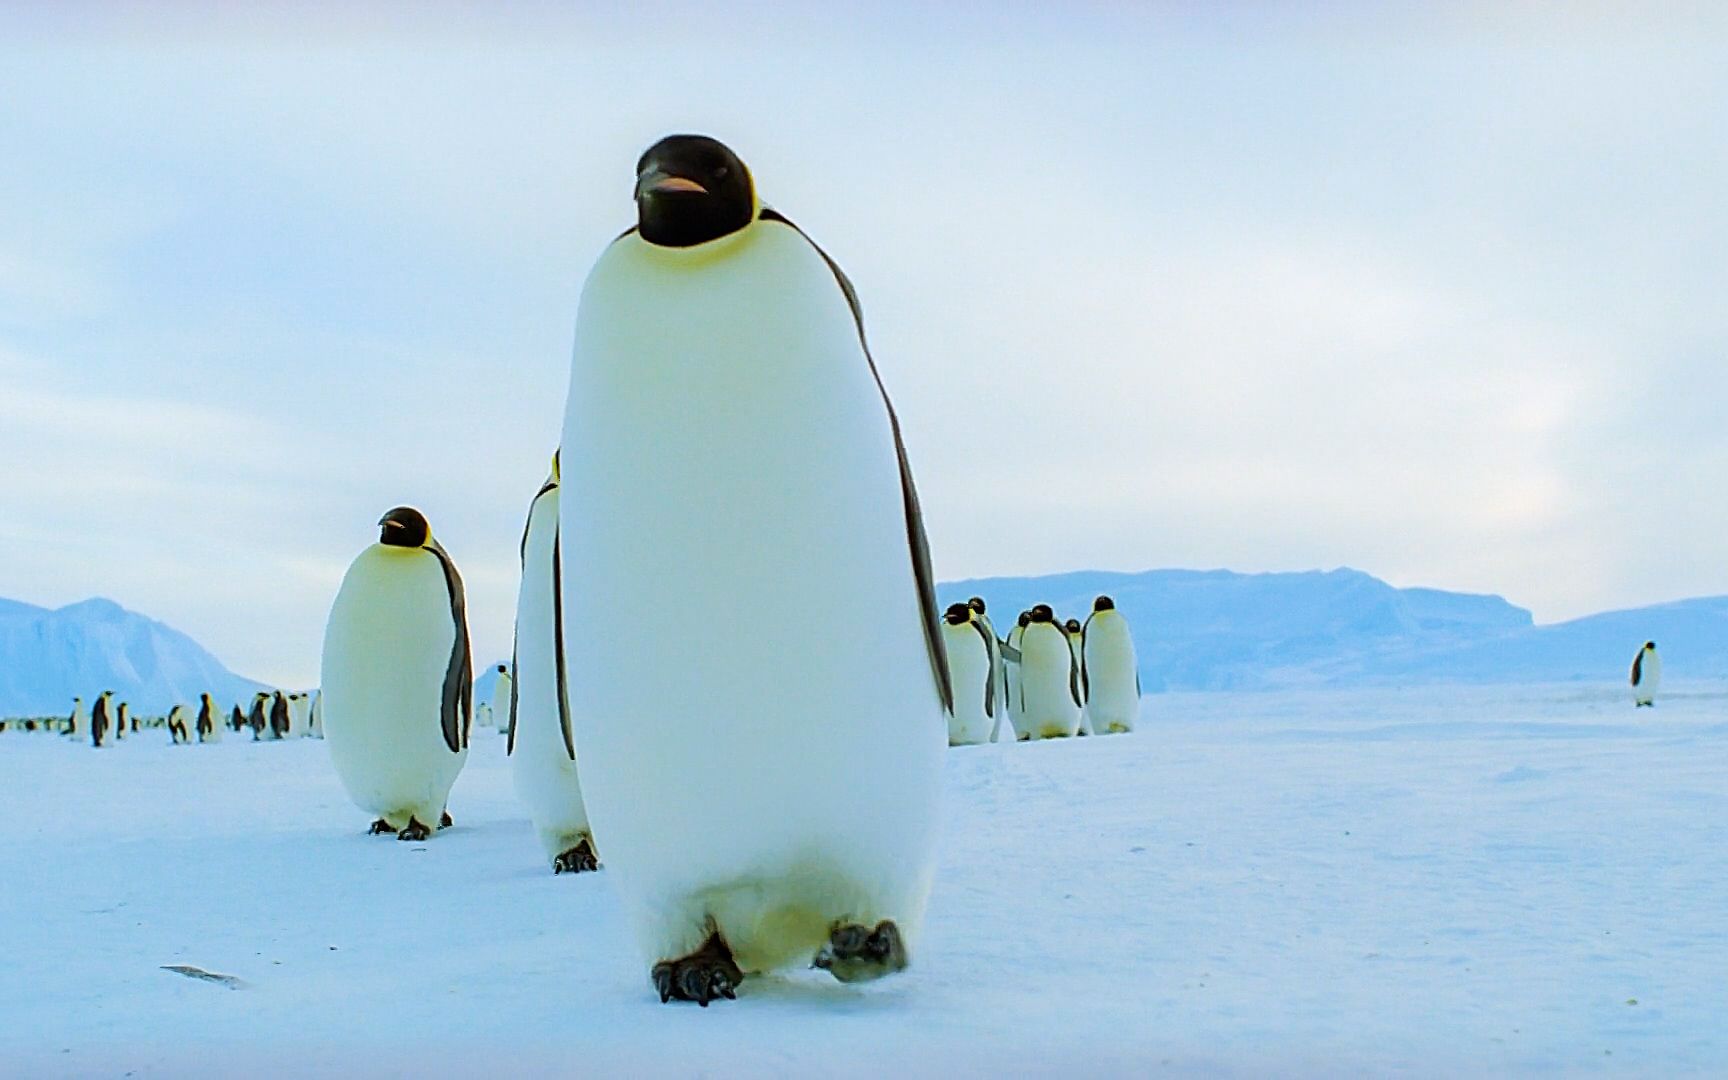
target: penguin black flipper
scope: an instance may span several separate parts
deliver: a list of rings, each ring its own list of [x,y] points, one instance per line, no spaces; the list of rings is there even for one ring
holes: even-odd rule
[[[946,712],[953,714],[953,696],[940,624],[940,618],[927,539],[916,489],[897,416],[868,346],[860,303],[855,288],[838,264],[797,225],[775,210],[763,207],[757,220],[782,223],[797,232],[826,263],[841,288],[853,315],[861,346],[887,411],[898,459],[909,548],[920,601],[928,653],[939,698]]]
[[[569,705],[569,697],[564,642],[564,623],[562,609],[561,555],[561,532],[555,532],[553,551],[553,598],[555,645],[555,674],[561,730],[568,757],[572,761],[576,760],[572,720]],[[512,680],[512,693],[514,698],[516,683]]]
[[[452,753],[458,753],[467,745],[472,715],[472,668],[470,644],[465,613],[465,590],[459,573],[445,550],[436,540],[428,540],[425,548],[437,557],[442,567],[449,595],[453,626],[453,645],[442,688],[441,724],[445,740]]]
[[[994,719],[995,713],[995,668],[991,661],[994,655],[992,646],[994,641],[993,635],[981,624],[975,621],[971,624],[984,641],[986,654],[985,699],[985,708],[987,717]]]
[[[1639,652],[1635,657],[1634,663],[1631,670],[1631,685],[1635,687],[1639,686],[1641,682],[1643,650],[1641,648]]]
[[[512,755],[516,736],[518,709],[518,696],[515,678],[512,675],[507,734],[507,756]],[[513,674],[517,670],[518,658],[518,642],[514,629],[510,669]]]

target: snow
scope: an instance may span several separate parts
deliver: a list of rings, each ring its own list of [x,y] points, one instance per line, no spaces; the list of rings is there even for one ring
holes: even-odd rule
[[[481,732],[450,803],[458,827],[422,844],[363,836],[367,817],[346,802],[320,741],[175,747],[158,731],[102,751],[44,734],[0,734],[0,1001],[0,1072],[10,1075],[553,1074],[659,1069],[675,1074],[1027,1074],[1147,1072],[1306,1075],[1399,1070],[1422,1075],[1549,1070],[1657,1075],[1728,1070],[1728,684],[1687,683],[1635,714],[1623,688],[1604,684],[1151,696],[1134,735],[957,749],[949,753],[946,844],[924,948],[908,974],[865,987],[844,987],[813,971],[746,981],[739,1001],[700,1008],[658,1004],[602,874],[553,877],[511,789],[502,737]],[[236,988],[163,970],[180,964],[242,980]]]

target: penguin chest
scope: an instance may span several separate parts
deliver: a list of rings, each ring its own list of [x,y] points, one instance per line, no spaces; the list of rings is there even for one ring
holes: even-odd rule
[[[954,711],[949,720],[949,741],[951,745],[970,745],[988,741],[993,723],[986,704],[993,704],[994,692],[990,683],[992,672],[989,651],[977,630],[970,624],[955,625],[945,622],[942,627],[954,697]]]

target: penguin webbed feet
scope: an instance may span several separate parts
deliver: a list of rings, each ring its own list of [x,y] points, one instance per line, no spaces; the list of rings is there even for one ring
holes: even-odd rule
[[[396,834],[398,841],[421,841],[427,839],[431,834],[431,830],[416,818],[410,817],[408,825]]]
[[[441,812],[441,814],[438,827],[440,830],[453,827],[454,823],[453,819],[447,809]]]
[[[380,818],[372,822],[368,830],[368,835],[394,835],[397,831],[384,819]]]
[[[907,952],[897,926],[892,920],[882,920],[873,929],[856,923],[836,925],[831,932],[829,942],[820,949],[812,961],[813,967],[829,971],[837,980],[844,982],[869,981],[904,970],[908,964]]]
[[[663,1004],[672,1000],[693,1001],[705,1009],[712,1000],[722,998],[735,1001],[737,988],[743,980],[743,974],[734,961],[729,949],[716,931],[694,952],[680,959],[659,962],[651,969],[651,980]]]
[[[555,857],[552,861],[552,868],[555,875],[567,872],[574,873],[599,870],[600,866],[589,839],[584,838],[578,844]]]

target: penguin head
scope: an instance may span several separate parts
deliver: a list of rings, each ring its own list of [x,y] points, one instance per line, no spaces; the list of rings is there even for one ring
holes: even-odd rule
[[[1644,646],[1644,649],[1648,651],[1654,651],[1656,648],[1656,643],[1653,641],[1647,641]]]
[[[947,623],[958,626],[966,623],[971,619],[972,609],[965,603],[956,603],[949,606],[946,610],[944,617]]]
[[[1023,629],[1029,624],[1032,614],[1028,611],[1024,611],[1017,617],[1017,625]]]
[[[411,507],[402,506],[391,509],[379,521],[380,531],[380,543],[391,547],[423,548],[431,538],[430,527],[426,518],[417,510]]]
[[[509,673],[507,665],[501,663],[496,666],[497,673],[501,675]]]
[[[1036,623],[1054,623],[1054,615],[1053,610],[1048,604],[1038,604],[1033,607],[1029,613],[1030,621]]]
[[[1074,618],[1069,618],[1064,624],[1064,629],[1071,634],[1076,634],[1081,632],[1082,628],[1080,621]]]
[[[656,246],[678,248],[694,247],[744,229],[756,218],[756,200],[751,174],[736,154],[719,141],[706,136],[681,134],[667,136],[648,149],[638,161],[635,195],[638,212],[638,231],[643,240]]]
[[[1095,599],[1093,607],[1093,613],[1112,610],[1116,609],[1112,598],[1107,595],[1100,595]]]
[[[981,615],[986,614],[986,602],[980,597],[974,596],[967,601],[967,605],[973,611]]]

